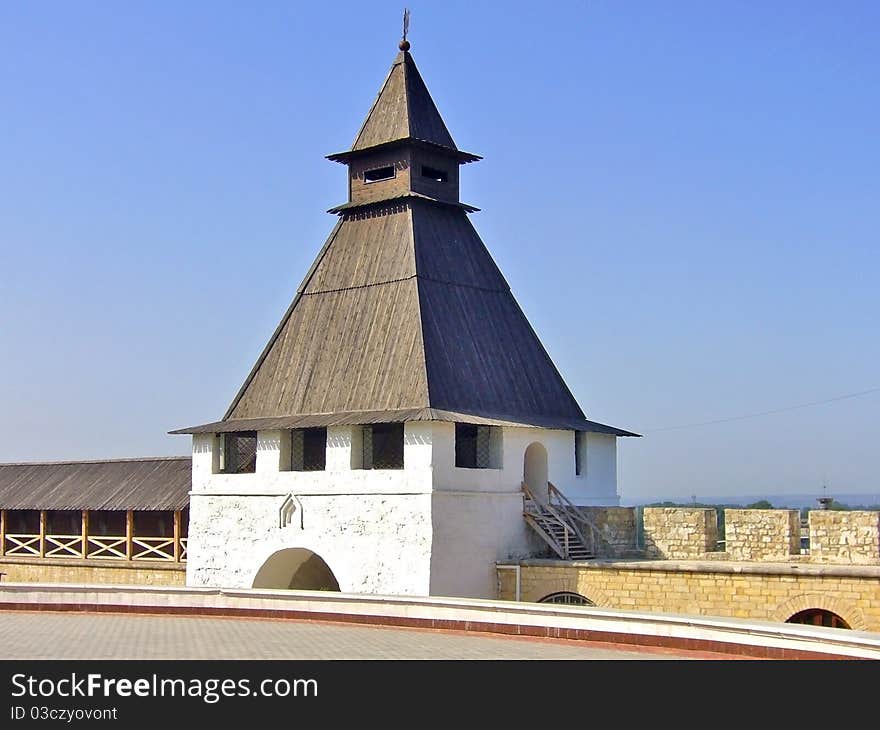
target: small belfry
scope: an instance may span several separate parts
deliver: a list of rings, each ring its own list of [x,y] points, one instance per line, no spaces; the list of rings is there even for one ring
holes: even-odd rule
[[[636,434],[588,420],[529,323],[468,217],[478,209],[460,200],[459,170],[481,157],[459,149],[442,118],[411,55],[406,12],[400,49],[349,150],[327,156],[347,169],[349,199],[329,210],[339,218],[281,321],[221,420],[174,432],[194,434],[193,483],[188,582],[203,585],[253,585],[257,568],[262,586],[304,587],[318,557],[342,590],[402,593],[491,596],[493,561],[551,548],[564,557],[590,557],[589,526],[560,528],[543,505],[555,496],[567,506],[617,504],[615,438]],[[301,509],[297,522],[277,513],[295,498]],[[581,532],[581,546],[572,545],[568,533]],[[230,545],[239,545],[236,560],[229,561]]]

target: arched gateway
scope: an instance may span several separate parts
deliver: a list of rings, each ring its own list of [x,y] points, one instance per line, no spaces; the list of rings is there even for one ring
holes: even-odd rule
[[[289,548],[274,552],[257,572],[253,585],[253,588],[315,590],[339,591],[339,584],[331,569],[321,557],[312,551],[302,548]]]

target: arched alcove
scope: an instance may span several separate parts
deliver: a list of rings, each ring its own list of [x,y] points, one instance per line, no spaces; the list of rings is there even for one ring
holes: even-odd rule
[[[544,498],[547,493],[548,485],[548,456],[546,448],[540,443],[534,442],[527,447],[524,457],[524,463],[523,480],[535,495]]]
[[[325,561],[318,554],[303,548],[288,548],[276,552],[268,558],[256,574],[253,584],[253,588],[340,591],[338,581]]]

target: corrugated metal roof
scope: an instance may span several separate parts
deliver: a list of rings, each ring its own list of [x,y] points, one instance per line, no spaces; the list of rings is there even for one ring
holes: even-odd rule
[[[176,510],[188,507],[191,487],[191,457],[156,457],[145,458],[91,461],[0,464],[0,508],[24,510]]]

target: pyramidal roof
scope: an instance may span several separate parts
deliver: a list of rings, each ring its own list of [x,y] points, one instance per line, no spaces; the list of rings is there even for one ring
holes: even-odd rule
[[[457,151],[456,145],[432,99],[409,51],[400,51],[395,60],[350,150],[357,151],[400,140],[414,139],[428,142]]]
[[[431,149],[430,165],[444,159],[453,167],[480,158],[458,151],[409,53],[400,51],[350,151],[330,157],[347,163],[353,157],[388,165],[389,145],[404,148],[394,180],[371,186],[366,200],[355,196],[334,210],[341,216],[276,329],[222,420],[172,432],[193,433],[419,420],[440,420],[586,430],[617,435],[636,435],[587,420],[510,291],[509,286],[466,215],[472,208],[458,203],[457,174],[452,189],[433,197],[415,190],[416,147]],[[366,182],[352,165],[350,188]]]

